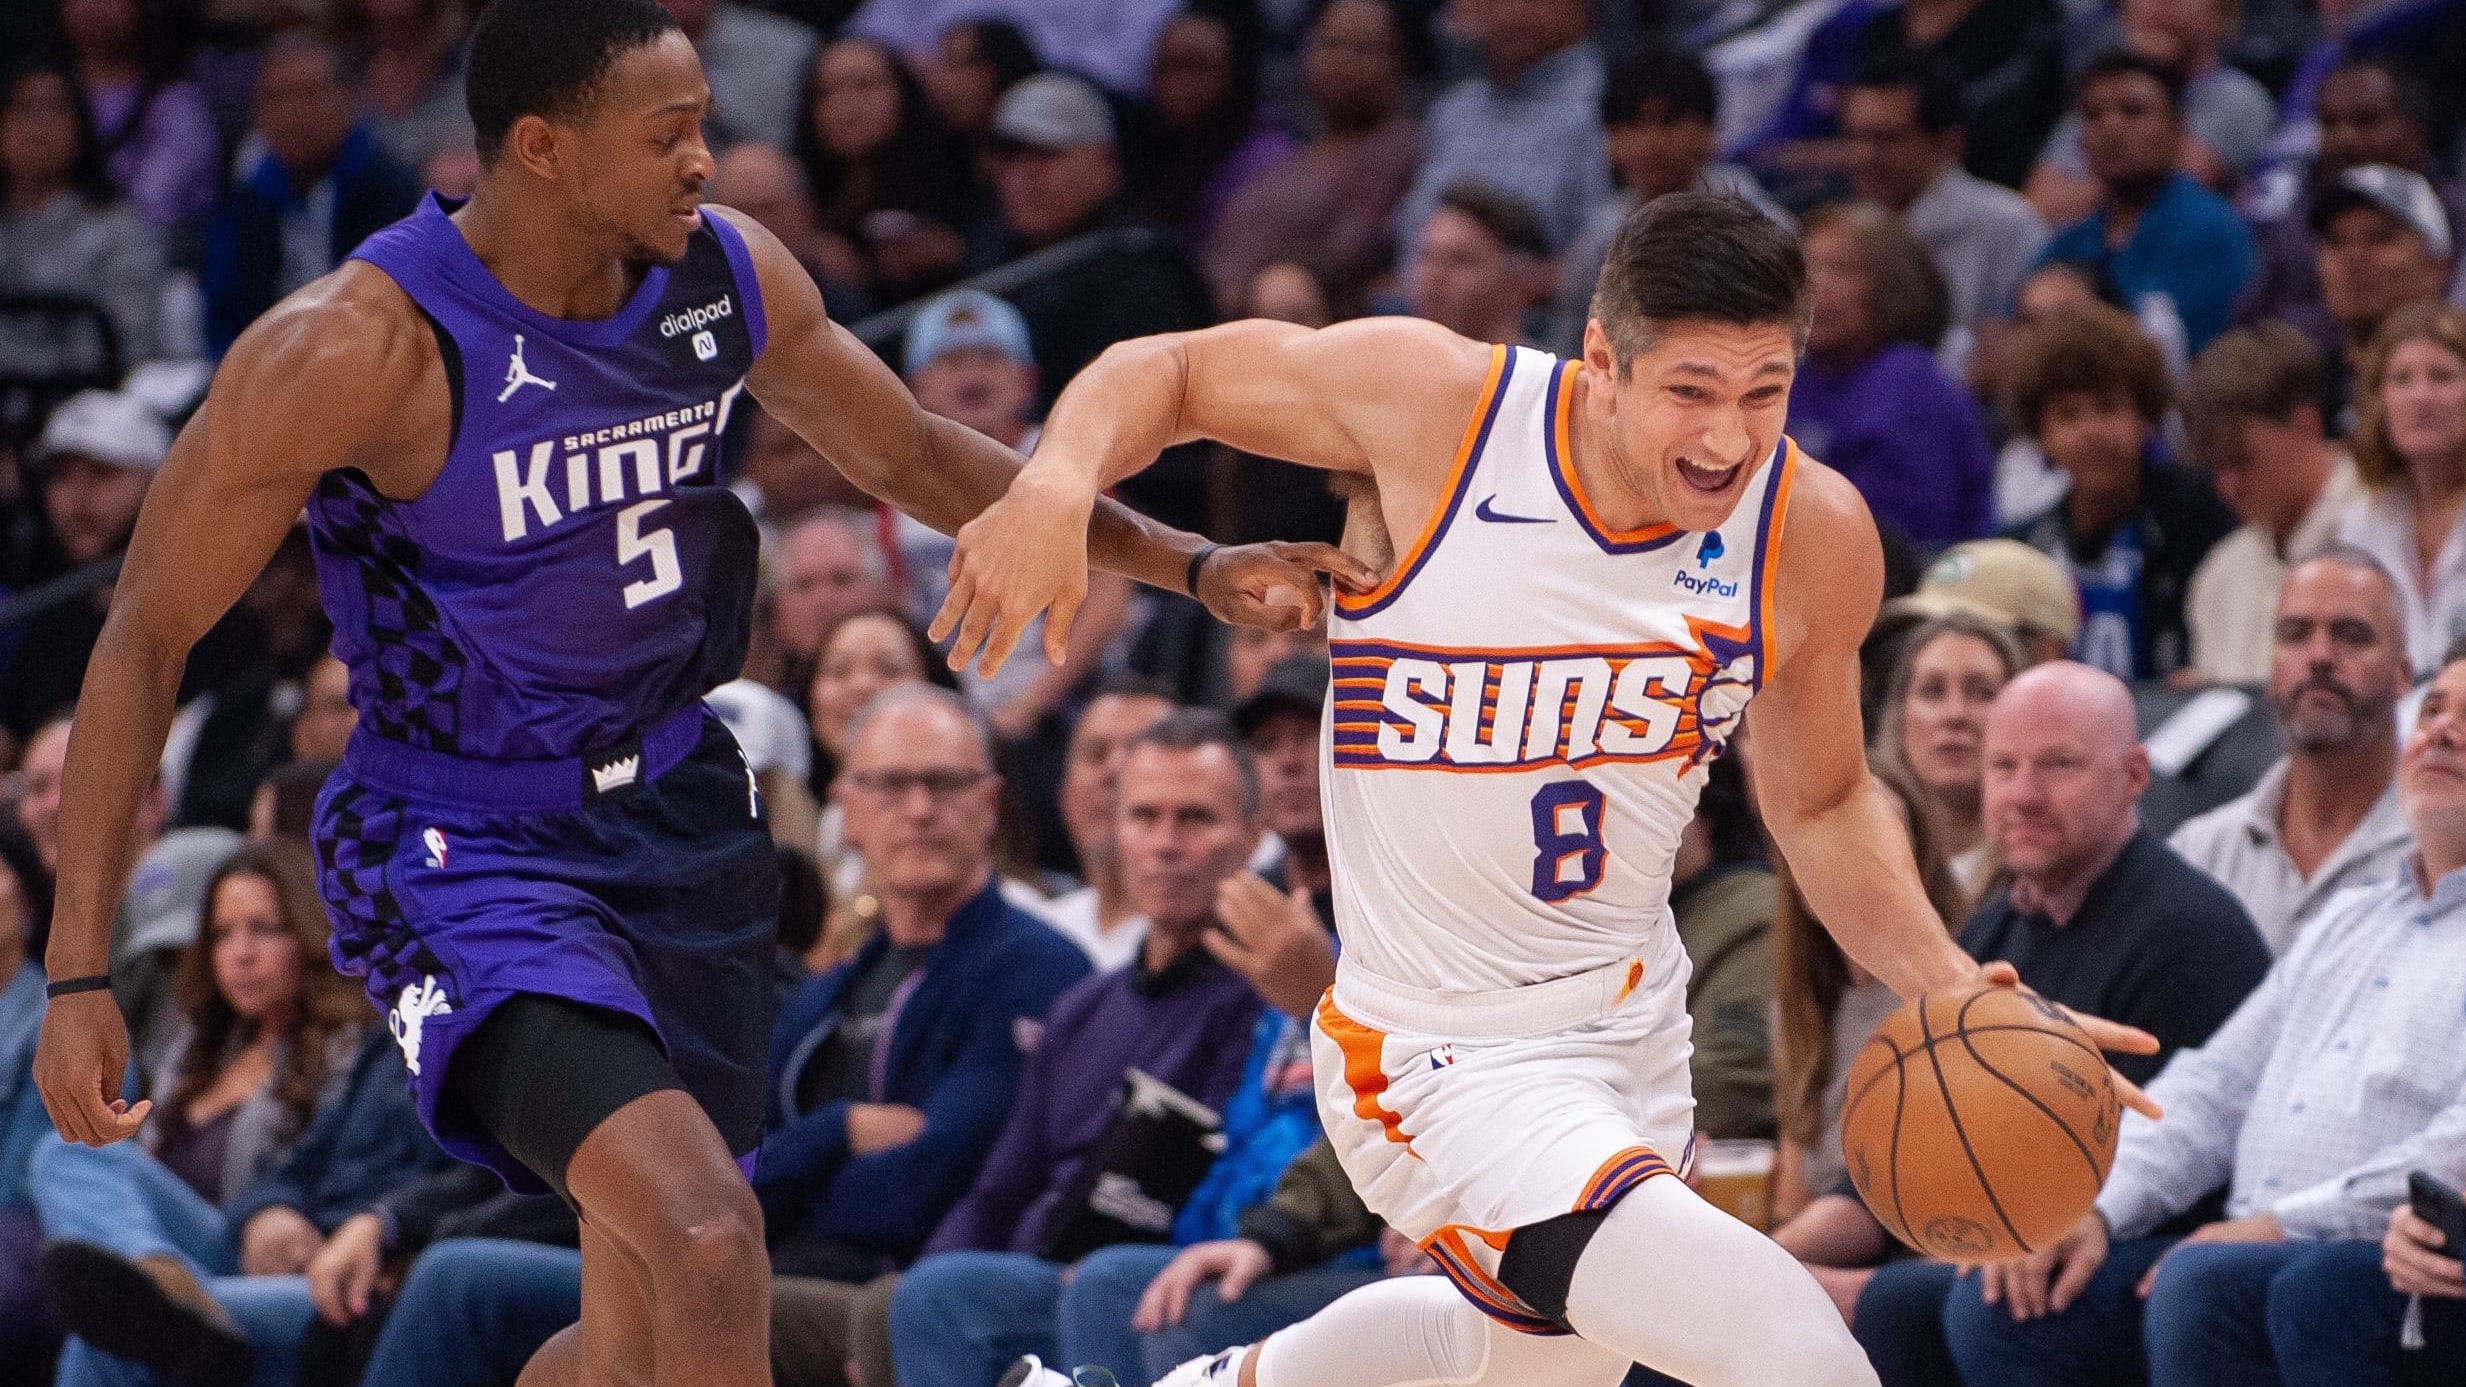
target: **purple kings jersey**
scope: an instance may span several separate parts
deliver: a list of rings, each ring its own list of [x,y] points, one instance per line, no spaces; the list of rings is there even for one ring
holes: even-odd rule
[[[556,319],[523,305],[490,274],[433,194],[414,214],[369,238],[353,254],[392,277],[429,319],[455,394],[449,457],[432,486],[414,501],[387,499],[356,469],[326,474],[307,511],[322,595],[362,725],[379,737],[446,754],[498,760],[564,759],[624,740],[736,675],[744,655],[757,572],[757,527],[725,483],[721,441],[766,332],[756,277],[736,230],[707,214],[681,264],[652,268],[618,314],[600,322]]]

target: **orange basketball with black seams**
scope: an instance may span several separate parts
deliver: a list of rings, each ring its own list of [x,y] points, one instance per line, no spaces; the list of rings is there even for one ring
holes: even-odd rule
[[[1884,1020],[1851,1065],[1840,1135],[1850,1172],[1869,1208],[1893,1234],[1928,1256],[1964,1263],[1997,1262],[2046,1248],[2088,1212],[2113,1160],[2122,1110],[2104,1059],[2086,1033],[2060,1010],[2028,990],[1964,983],[1908,1001]]]

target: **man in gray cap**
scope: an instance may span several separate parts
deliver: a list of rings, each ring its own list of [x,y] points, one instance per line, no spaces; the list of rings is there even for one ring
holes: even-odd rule
[[[978,269],[1094,233],[1117,233],[1115,240],[1065,268],[1019,289],[1013,297],[1029,329],[1040,377],[1039,413],[1067,381],[1108,346],[1128,338],[1204,327],[1212,320],[1205,285],[1182,249],[1135,211],[1124,196],[1113,109],[1093,84],[1064,73],[1044,73],[1018,81],[1004,94],[994,116],[994,187],[1001,221],[998,243],[980,248]],[[1169,458],[1122,489],[1123,499],[1167,523],[1195,527],[1203,516],[1204,481],[1201,454]]]
[[[2345,169],[2313,195],[2307,220],[2314,233],[2322,303],[2340,332],[2340,351],[2331,366],[2332,419],[2340,419],[2350,407],[2354,364],[2388,315],[2407,304],[2440,297],[2449,284],[2456,259],[2453,229],[2437,193],[2421,174],[2391,165],[2375,164]]]

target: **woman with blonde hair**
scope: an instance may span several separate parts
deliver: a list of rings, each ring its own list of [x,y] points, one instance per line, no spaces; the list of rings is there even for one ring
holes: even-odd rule
[[[1986,617],[1954,611],[1923,622],[1902,638],[1881,707],[1870,753],[1874,761],[1914,791],[1913,808],[1960,890],[1962,910],[1950,919],[1957,922],[1977,899],[1992,873],[1993,854],[1982,827],[1980,804],[1985,714],[2002,688],[2028,661],[2010,628]]]
[[[2402,307],[2385,322],[2361,358],[2356,396],[2359,419],[2349,442],[2366,494],[2340,521],[2339,539],[2372,555],[2395,580],[2407,620],[2407,649],[2418,674],[2436,668],[2447,645],[2466,633],[2466,313],[2433,301]]]

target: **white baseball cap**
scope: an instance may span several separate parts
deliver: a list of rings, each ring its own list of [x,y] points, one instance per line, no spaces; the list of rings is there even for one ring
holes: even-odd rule
[[[130,394],[90,389],[73,396],[56,409],[42,433],[36,452],[37,463],[47,464],[61,456],[74,455],[114,467],[151,473],[159,469],[173,440],[169,427],[154,410]]]

